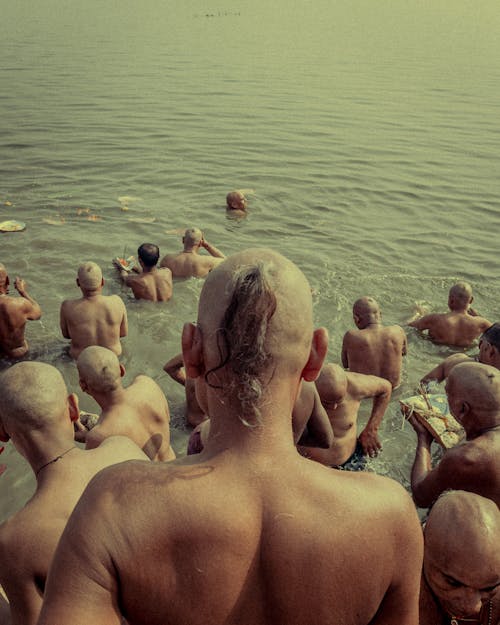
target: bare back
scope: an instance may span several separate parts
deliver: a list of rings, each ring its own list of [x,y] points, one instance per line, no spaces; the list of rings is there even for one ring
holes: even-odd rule
[[[4,354],[9,357],[17,358],[25,354],[28,349],[25,339],[25,326],[32,308],[31,304],[26,300],[22,298],[12,297],[8,295],[0,295],[0,354]]]
[[[344,336],[342,350],[342,364],[352,372],[375,375],[387,379],[395,389],[401,382],[402,358],[406,353],[407,343],[405,332],[400,326],[396,325],[385,327],[378,324],[359,330],[350,330]]]
[[[491,326],[491,323],[483,317],[473,316],[464,312],[447,312],[449,313],[427,315],[409,324],[421,330],[428,330],[429,336],[433,341],[437,343],[460,347],[468,347],[487,329]]]
[[[126,387],[123,401],[115,405],[109,410],[103,412],[97,424],[87,435],[86,440],[87,448],[97,447],[105,438],[116,435],[127,436],[137,444],[150,459],[161,461],[171,460],[176,457],[170,445],[170,416],[167,399],[159,386],[150,377],[143,375],[138,375],[130,386]]]
[[[108,348],[118,355],[122,352],[120,337],[127,335],[127,316],[125,306],[120,297],[116,295],[105,296],[101,295],[95,295],[90,297],[84,297],[74,300],[67,300],[62,303],[60,314],[60,323],[63,336],[71,339],[70,355],[76,359],[84,348],[93,345],[97,345]]]
[[[0,582],[5,589],[9,597],[14,625],[27,625],[36,622],[41,605],[47,574],[57,543],[73,509],[90,479],[100,470],[113,464],[127,460],[145,458],[140,449],[126,438],[110,438],[101,448],[87,452],[76,448],[69,453],[58,463],[50,467],[51,474],[39,486],[35,494],[23,508],[0,527]],[[89,525],[89,534],[94,535],[94,529]]]
[[[239,454],[230,450],[214,456],[207,452],[165,465],[146,467],[142,462],[100,475],[73,517],[75,522],[90,509],[101,538],[99,544],[73,532],[66,532],[54,576],[62,579],[62,571],[73,571],[56,591],[75,598],[83,607],[83,593],[93,598],[85,606],[87,621],[118,625],[116,585],[112,580],[114,566],[120,573],[120,604],[129,625],[319,625],[377,625],[417,625],[419,574],[422,546],[421,532],[413,506],[404,490],[393,481],[373,475],[341,475],[295,454],[282,454],[279,463],[243,460]],[[51,613],[52,621],[42,618],[39,625],[78,619],[85,613],[59,603],[57,614]],[[82,588],[78,577],[90,573],[91,583]],[[153,544],[158,557],[143,558]],[[86,573],[90,561],[105,564]],[[129,485],[125,498],[118,485],[124,483]],[[80,553],[90,553],[83,561]]]
[[[172,272],[167,268],[162,268],[148,272],[144,272],[138,275],[130,274],[126,279],[126,284],[131,288],[136,299],[143,299],[158,302],[168,301],[172,295]]]
[[[190,252],[180,252],[179,254],[171,255],[166,255],[161,262],[161,267],[168,267],[171,271],[173,276],[178,278],[197,277],[204,277],[215,267],[223,261],[223,258],[219,258],[208,255],[204,255]]]

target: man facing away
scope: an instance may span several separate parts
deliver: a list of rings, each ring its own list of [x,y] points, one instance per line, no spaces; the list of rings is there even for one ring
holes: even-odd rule
[[[134,271],[130,273],[121,267],[120,271],[120,275],[124,284],[132,289],[135,298],[148,300],[156,302],[167,301],[171,298],[173,289],[172,278],[172,272],[167,267],[163,268],[157,268],[159,256],[159,247],[150,243],[143,243],[138,249],[137,254],[142,271],[138,273]]]
[[[174,278],[205,277],[215,267],[222,262],[225,256],[220,250],[206,241],[201,230],[197,228],[188,228],[185,232],[182,240],[184,247],[182,251],[176,254],[168,254],[161,259],[160,267],[169,267]],[[199,253],[202,248],[208,250],[209,256],[203,255]]]
[[[490,366],[477,363],[459,363],[451,370],[446,383],[446,390],[450,412],[464,428],[466,435],[466,441],[446,451],[437,466],[432,469],[431,454],[432,435],[413,416],[409,419],[417,434],[417,447],[411,475],[411,486],[415,503],[420,507],[430,507],[440,494],[448,489],[459,489],[473,492],[492,499],[500,507],[500,371]]]
[[[38,362],[21,362],[4,371],[0,378],[0,440],[5,441],[10,439],[19,453],[26,458],[35,474],[37,483],[35,493],[22,509],[0,526],[0,582],[9,598],[12,625],[35,625],[39,614],[48,570],[57,543],[70,514],[88,482],[99,470],[112,464],[132,459],[147,459],[141,450],[129,439],[122,437],[109,438],[98,450],[85,451],[75,446],[73,438],[73,422],[78,418],[78,405],[76,394],[68,395],[64,381],[59,371],[50,365]],[[90,524],[86,531],[95,538],[94,528]]]
[[[40,319],[42,312],[40,306],[28,293],[25,281],[17,276],[14,285],[21,298],[13,297],[8,295],[10,282],[5,266],[0,263],[0,356],[6,356],[13,359],[22,358],[28,351],[28,344],[25,338],[25,327],[27,321]]]
[[[500,621],[500,512],[493,501],[473,493],[462,491],[448,491],[439,498],[431,510],[425,526],[424,560],[420,599],[420,625],[466,625],[471,622],[480,625],[497,625]]]
[[[71,339],[70,354],[75,360],[84,348],[91,345],[98,345],[109,348],[119,356],[122,351],[120,338],[127,335],[128,330],[126,309],[122,299],[117,295],[102,296],[102,291],[104,283],[100,267],[94,262],[84,262],[79,267],[76,281],[82,292],[82,298],[63,301],[60,311],[60,326],[63,337]]]
[[[411,319],[407,324],[420,330],[428,330],[429,337],[436,343],[459,347],[469,347],[477,337],[488,328],[491,324],[488,320],[476,314],[470,307],[473,300],[471,285],[461,281],[450,288],[448,300],[449,312],[428,314],[423,316]]]
[[[350,330],[344,335],[342,349],[342,362],[343,366],[353,372],[375,375],[387,379],[391,384],[393,389],[399,386],[401,380],[402,358],[407,352],[407,341],[405,331],[399,325],[383,326],[381,319],[381,313],[377,300],[366,296],[357,300],[353,306],[353,317],[357,330]]]
[[[108,349],[98,346],[90,346],[82,351],[77,361],[81,389],[93,397],[102,409],[98,422],[85,436],[86,448],[91,449],[97,447],[109,436],[121,435],[130,437],[144,452],[152,460],[167,461],[176,457],[170,445],[170,416],[167,400],[163,392],[156,382],[146,375],[138,375],[128,387],[123,387],[122,380],[125,370],[115,353]]]
[[[339,365],[330,363],[324,365],[316,382],[320,399],[328,414],[334,433],[333,442],[328,450],[306,447],[301,447],[301,453],[318,462],[337,469],[352,471],[364,470],[366,456],[375,457],[382,448],[378,435],[378,430],[384,414],[389,404],[392,388],[390,382],[380,377],[344,371]],[[371,415],[363,431],[357,436],[357,421],[361,400],[373,398]]]
[[[317,376],[327,349],[326,329],[313,330],[310,285],[295,265],[271,250],[246,250],[226,260],[208,276],[200,297],[197,323],[186,323],[181,337],[187,374],[205,387],[212,429],[203,453],[166,463],[127,463],[114,470],[106,470],[89,486],[67,526],[51,570],[39,625],[61,623],[118,625],[122,614],[130,625],[260,625],[417,624],[419,580],[422,561],[422,537],[414,505],[402,487],[394,481],[372,474],[337,473],[299,456],[294,445],[290,417],[302,378],[311,381]],[[93,527],[100,541],[91,538],[87,526]]]
[[[479,342],[479,353],[477,357],[477,361],[483,364],[490,365],[500,370],[500,323],[493,323],[481,336]],[[443,361],[428,373],[421,379],[422,384],[434,381],[439,383],[446,379],[453,367],[460,363],[467,362],[475,362],[472,358],[462,353],[458,353],[450,356]]]

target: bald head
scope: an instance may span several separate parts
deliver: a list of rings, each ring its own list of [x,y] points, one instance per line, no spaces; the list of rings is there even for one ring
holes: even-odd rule
[[[82,387],[86,386],[85,390],[97,393],[106,393],[116,390],[121,384],[121,373],[120,364],[117,355],[112,351],[106,348],[99,346],[89,346],[82,351],[77,360],[77,366]]]
[[[500,424],[500,371],[492,366],[478,363],[466,363],[457,364],[451,371],[447,380],[446,389],[452,414],[457,417],[464,426],[468,433],[471,428],[480,429],[492,427]]]
[[[101,269],[96,263],[89,261],[80,265],[78,269],[78,283],[81,288],[86,291],[93,291],[98,289],[102,286],[103,278]]]
[[[60,372],[54,367],[48,364],[39,362],[22,362],[12,366],[0,375],[0,419],[6,432],[11,436],[13,432],[26,432],[45,428],[56,422],[66,414],[68,406],[66,385]]]
[[[194,227],[192,228],[188,228],[185,232],[183,238],[184,249],[190,249],[194,247],[199,245],[203,237],[202,231],[199,229]]]
[[[467,282],[461,281],[451,287],[449,291],[449,306],[451,310],[466,310],[472,301],[472,288]]]
[[[367,296],[357,299],[353,306],[353,316],[358,328],[362,329],[371,323],[378,323],[380,320],[380,309],[378,303],[374,298]]]
[[[276,252],[265,249],[250,249],[229,257],[208,275],[200,296],[198,318],[203,338],[207,384],[216,386],[218,377],[224,372],[226,385],[232,381],[238,385],[238,393],[248,392],[258,400],[264,386],[274,375],[299,376],[308,359],[313,334],[311,289],[303,273],[290,261]]]
[[[227,207],[232,210],[246,210],[246,199],[244,195],[241,191],[233,191],[227,194],[226,199]]]
[[[329,363],[324,365],[316,382],[317,389],[321,399],[330,404],[339,402],[346,396],[348,383],[346,373],[338,364]]]
[[[481,609],[481,600],[485,593],[484,589],[494,586],[500,582],[500,511],[493,501],[474,493],[462,491],[448,491],[439,498],[431,510],[425,528],[424,570],[427,581],[447,611],[452,614],[472,615]],[[476,591],[476,598],[473,594],[472,590]]]

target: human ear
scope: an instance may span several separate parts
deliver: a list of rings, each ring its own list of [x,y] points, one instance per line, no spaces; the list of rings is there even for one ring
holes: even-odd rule
[[[196,378],[203,374],[204,368],[201,329],[194,323],[185,323],[183,328],[181,341],[182,345],[182,352],[185,370],[188,378]]]
[[[328,345],[329,339],[327,330],[324,328],[319,328],[314,331],[311,344],[311,349],[309,358],[302,372],[301,378],[307,381],[314,381],[318,376],[320,372],[328,350]]]
[[[124,377],[126,371],[124,365],[120,363],[119,367],[120,369],[120,377]]]
[[[69,414],[71,422],[76,422],[79,418],[79,406],[77,394],[73,393],[69,395],[67,399],[68,403]]]

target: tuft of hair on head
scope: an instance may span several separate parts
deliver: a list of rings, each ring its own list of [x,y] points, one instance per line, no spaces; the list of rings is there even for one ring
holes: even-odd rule
[[[103,278],[101,268],[94,262],[88,261],[81,264],[78,269],[78,274],[77,274],[80,287],[85,290],[91,291],[96,290],[102,285],[102,280]]]
[[[160,253],[159,248],[157,245],[150,243],[143,243],[138,249],[137,253],[139,258],[143,262],[146,267],[155,267],[158,261]]]
[[[238,267],[233,274],[230,287],[232,295],[217,333],[219,352],[221,356],[221,364],[206,373],[206,382],[210,385],[211,375],[226,366],[232,374],[230,383],[224,391],[230,396],[235,394],[241,406],[243,419],[246,415],[257,421],[260,415],[258,404],[265,387],[265,378],[273,359],[266,346],[266,339],[269,325],[276,309],[276,297],[271,286],[266,265],[262,262],[258,262],[253,266]]]
[[[89,390],[99,393],[108,393],[117,389],[121,384],[121,377],[120,364],[117,355],[112,351],[104,347],[98,346],[89,346],[82,351],[77,360],[77,366],[81,380],[87,384]]]
[[[489,344],[493,346],[500,351],[500,323],[497,322],[490,326],[483,334],[481,338],[484,338]]]
[[[58,369],[46,363],[31,361],[26,361],[15,364],[1,374],[0,379],[0,416],[5,430],[11,435],[12,431],[26,431],[43,429],[59,419],[64,413],[67,408],[67,389],[63,378]]]

